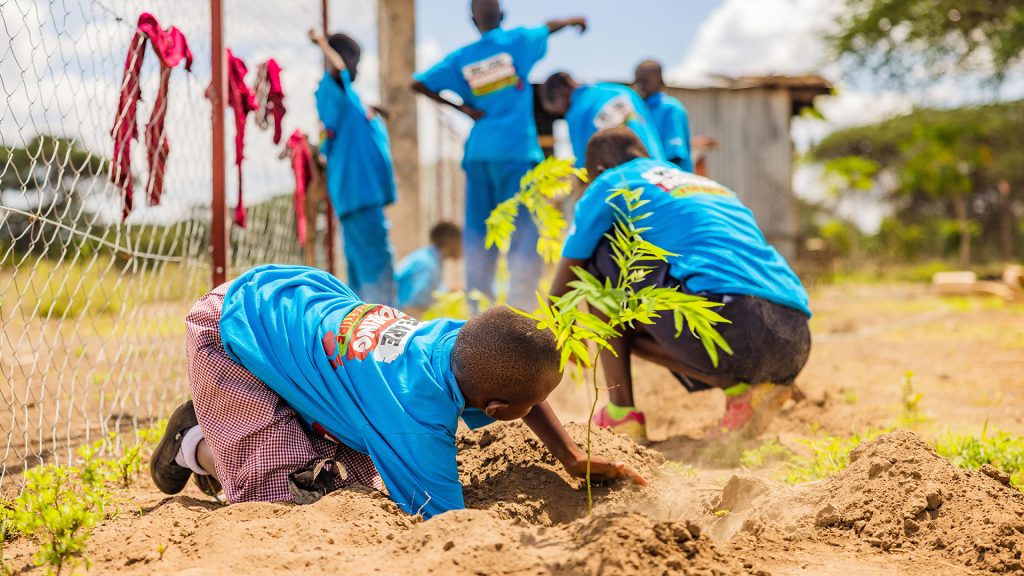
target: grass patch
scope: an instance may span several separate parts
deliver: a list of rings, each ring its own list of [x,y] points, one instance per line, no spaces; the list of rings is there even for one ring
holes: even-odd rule
[[[775,440],[769,440],[756,448],[743,451],[740,457],[740,463],[744,468],[753,469],[757,469],[762,468],[772,463],[789,461],[793,459],[794,455],[792,451],[779,443]]]
[[[988,464],[1009,474],[1011,478],[1011,484],[1024,492],[1024,436],[1017,435],[1001,431],[988,432],[987,422],[980,436],[965,434],[948,434],[937,442],[935,446],[937,452],[961,468],[976,469]]]
[[[789,484],[795,484],[819,480],[835,474],[845,468],[849,463],[849,454],[860,442],[873,439],[888,430],[871,430],[849,436],[829,436],[807,440],[800,442],[810,449],[810,455],[796,455],[788,461],[785,479]]]
[[[4,308],[18,306],[27,314],[50,319],[112,316],[131,310],[140,305],[164,302],[186,302],[199,297],[208,287],[206,273],[186,265],[170,263],[151,270],[135,271],[123,260],[112,261],[107,256],[92,260],[70,262],[42,259],[17,265],[0,275],[0,287],[7,286],[0,301]]]

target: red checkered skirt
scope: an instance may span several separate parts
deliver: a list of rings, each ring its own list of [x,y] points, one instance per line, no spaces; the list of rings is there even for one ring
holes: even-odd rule
[[[288,488],[288,475],[315,460],[332,459],[343,465],[347,473],[345,481],[334,469],[329,472],[336,487],[357,483],[380,490],[383,484],[370,458],[342,444],[333,442],[306,430],[299,421],[298,416],[280,397],[250,372],[232,360],[224,350],[219,329],[223,299],[229,284],[225,284],[199,299],[186,318],[186,348],[188,377],[197,417],[205,438],[214,455],[217,477],[224,487],[226,497],[232,502],[257,501],[292,501]]]

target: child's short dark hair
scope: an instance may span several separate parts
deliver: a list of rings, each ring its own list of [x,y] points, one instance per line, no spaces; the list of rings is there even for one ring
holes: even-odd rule
[[[638,136],[629,127],[622,126],[599,131],[592,136],[587,145],[586,152],[586,168],[591,178],[597,177],[601,172],[615,167],[637,158],[650,157],[649,152]]]
[[[567,72],[561,71],[553,74],[543,83],[541,94],[543,99],[549,102],[554,100],[560,92],[572,89],[575,83],[574,78]]]
[[[327,40],[330,47],[342,57],[353,81],[355,79],[359,61],[361,56],[361,47],[353,38],[343,33],[334,33],[329,36]]]
[[[435,247],[440,247],[448,242],[461,242],[462,234],[461,228],[455,224],[447,221],[442,221],[435,225],[430,231],[429,235],[431,244]]]
[[[457,336],[451,359],[462,390],[471,389],[491,398],[518,401],[537,397],[537,390],[548,382],[553,374],[559,374],[560,357],[553,334],[549,331],[537,329],[536,322],[504,305],[486,310],[466,323]]]

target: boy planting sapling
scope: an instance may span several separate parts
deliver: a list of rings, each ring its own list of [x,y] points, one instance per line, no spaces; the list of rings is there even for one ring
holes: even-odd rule
[[[641,223],[645,240],[671,253],[665,262],[657,262],[640,284],[673,287],[723,304],[714,310],[730,322],[715,326],[729,348],[713,363],[702,342],[685,331],[678,335],[673,316],[666,315],[649,324],[635,322],[633,328],[610,342],[617,355],[602,351],[600,357],[611,401],[594,415],[594,423],[641,438],[646,435],[644,414],[636,409],[629,361],[634,354],[667,367],[689,392],[719,387],[726,392],[726,412],[713,434],[731,433],[743,436],[760,435],[792,392],[791,386],[808,359],[810,344],[808,294],[782,256],[767,243],[752,214],[729,189],[709,179],[687,173],[668,161],[652,158],[640,138],[627,127],[599,131],[588,143],[586,154],[587,170],[592,179],[575,208],[575,214],[551,288],[552,296],[565,294],[576,277],[573,266],[585,269],[602,281],[620,277],[605,234],[613,228],[618,209],[625,210],[622,195],[612,197],[615,189],[641,190],[647,216]]]
[[[378,489],[385,487],[393,501],[406,512],[427,517],[464,506],[456,459],[455,431],[460,418],[473,429],[496,421],[522,418],[573,476],[586,474],[587,458],[568,436],[545,400],[561,379],[558,350],[551,334],[537,330],[534,322],[504,306],[488,310],[468,322],[443,319],[423,323],[385,305],[366,303],[331,274],[305,267],[268,265],[256,268],[200,299],[186,318],[188,373],[193,399],[175,410],[150,464],[154,481],[166,494],[178,493],[194,474],[208,493],[222,488],[230,501],[312,500],[346,483],[355,482]],[[643,478],[627,465],[593,458],[590,473],[598,479],[628,478],[643,484]]]

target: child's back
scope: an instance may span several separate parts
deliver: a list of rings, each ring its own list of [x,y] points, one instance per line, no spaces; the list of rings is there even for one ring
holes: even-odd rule
[[[625,86],[609,83],[600,83],[580,86],[573,94],[571,105],[566,114],[573,150],[579,166],[583,166],[587,143],[597,131],[623,126],[630,128],[642,141],[652,158],[663,158],[664,156],[657,132],[645,104],[633,90]]]
[[[606,199],[616,188],[643,189],[647,203],[641,211],[652,213],[644,222],[644,239],[674,254],[668,258],[671,275],[681,281],[689,291],[758,296],[809,314],[807,293],[792,270],[779,253],[767,243],[752,214],[732,191],[709,179],[684,172],[670,162],[649,158],[639,158],[607,171],[594,180],[577,205],[573,226],[563,252],[566,257],[587,259],[614,222],[614,212],[606,205]],[[623,199],[619,197],[612,202],[624,209]]]
[[[371,457],[395,501],[413,513],[429,499],[428,512],[462,507],[462,498],[455,458],[454,435],[460,415],[472,428],[492,421],[480,411],[465,408],[465,401],[451,369],[451,351],[463,322],[444,320],[422,323],[388,306],[363,303],[353,292],[332,276],[314,269],[270,265],[254,269],[234,281],[226,295],[220,326],[225,349],[233,360],[246,367],[297,411],[309,427]]]

